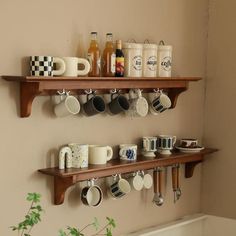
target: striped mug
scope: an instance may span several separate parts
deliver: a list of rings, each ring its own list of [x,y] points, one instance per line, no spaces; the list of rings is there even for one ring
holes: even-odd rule
[[[176,142],[176,136],[168,135],[159,135],[157,138],[157,151],[161,154],[167,155],[171,154],[171,150],[172,150]]]
[[[150,112],[154,115],[155,115],[159,114],[163,112],[171,107],[171,101],[169,97],[161,91],[159,92],[157,92],[155,98],[151,101],[150,106]]]

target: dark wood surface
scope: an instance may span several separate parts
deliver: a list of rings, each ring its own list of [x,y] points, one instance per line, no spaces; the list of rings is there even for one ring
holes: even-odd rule
[[[2,78],[8,81],[19,82],[20,84],[20,103],[21,117],[27,117],[31,115],[32,104],[35,97],[41,95],[51,95],[55,94],[63,89],[71,92],[71,94],[84,94],[84,90],[90,89],[97,90],[97,93],[108,93],[112,89],[120,89],[122,93],[126,93],[130,89],[142,89],[146,92],[151,92],[155,89],[159,88],[161,89],[165,89],[165,91],[171,99],[172,104],[171,108],[175,108],[179,94],[187,90],[189,82],[201,80],[201,77],[158,77],[154,78],[144,77],[137,78],[131,77],[128,78],[124,77],[123,78],[117,77],[47,77],[13,76],[2,76]]]
[[[199,163],[203,161],[205,155],[210,154],[217,151],[217,149],[207,148],[198,153],[187,153],[175,152],[168,156],[160,155],[156,159],[148,160],[141,156],[139,156],[138,160],[133,162],[127,161],[120,161],[119,159],[115,159],[110,161],[105,165],[91,165],[87,168],[80,169],[70,168],[72,169],[59,170],[58,167],[37,170],[44,174],[49,175],[54,177],[54,204],[59,205],[64,202],[65,194],[66,190],[71,186],[77,183],[77,182],[94,178],[105,177],[110,176],[116,174],[128,173],[133,172],[139,170],[144,170],[153,169],[159,166],[171,166],[175,164],[185,164],[185,177],[188,178],[192,177],[195,166]]]
[[[89,167],[80,169],[74,168],[60,170],[56,167],[52,168],[40,169],[39,172],[49,175],[54,176],[65,177],[76,176],[77,181],[81,181],[93,178],[110,176],[114,174],[127,173],[139,170],[143,170],[152,169],[159,166],[169,166],[178,163],[183,163],[202,161],[204,155],[212,153],[218,150],[215,149],[207,148],[197,153],[187,153],[175,152],[172,154],[167,156],[165,155],[158,155],[158,158],[154,159],[145,159],[145,157],[139,156],[137,161],[123,161],[118,159],[114,159],[110,161],[104,165],[89,165]]]
[[[53,81],[66,81],[70,82],[75,81],[99,81],[97,80],[106,81],[115,81],[113,80],[120,81],[197,81],[203,79],[200,77],[46,77],[26,76],[2,76],[4,80],[11,81],[30,82],[34,82]]]

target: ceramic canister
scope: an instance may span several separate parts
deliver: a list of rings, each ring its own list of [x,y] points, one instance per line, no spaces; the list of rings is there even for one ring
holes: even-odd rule
[[[172,46],[168,45],[160,45],[158,46],[157,61],[157,76],[162,77],[171,77],[172,59]]]
[[[146,77],[156,77],[157,73],[157,45],[155,44],[144,43],[143,46],[143,54],[142,58],[143,70],[143,76]]]
[[[123,47],[124,51],[124,58],[125,62],[124,64],[125,70],[125,74],[124,72],[125,77],[141,77],[142,75],[142,44],[132,43],[124,43]]]

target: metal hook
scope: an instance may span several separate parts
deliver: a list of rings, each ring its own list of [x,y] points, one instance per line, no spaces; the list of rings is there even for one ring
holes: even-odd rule
[[[111,89],[110,92],[112,94],[116,94],[117,93],[117,89],[115,88],[113,89]]]
[[[86,90],[88,89],[84,90],[84,93],[88,95],[92,94],[93,92],[93,90],[92,89]]]
[[[64,89],[61,91],[58,90],[57,93],[60,95],[65,95],[66,94],[66,90]]]
[[[158,93],[160,92],[160,89],[158,87],[157,89],[153,89],[153,92]]]

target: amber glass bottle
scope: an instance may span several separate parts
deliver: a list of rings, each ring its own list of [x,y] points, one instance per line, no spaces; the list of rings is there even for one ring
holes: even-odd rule
[[[117,40],[116,43],[116,69],[115,76],[118,77],[124,77],[124,55],[122,51],[122,42],[121,40]]]
[[[116,61],[116,57],[113,42],[113,37],[112,33],[107,33],[106,36],[106,43],[105,48],[103,52],[103,64],[102,73],[104,77],[112,77],[115,75]]]
[[[101,74],[101,57],[99,48],[97,40],[97,32],[91,32],[91,39],[90,46],[88,50],[88,53],[87,58],[90,63],[91,68],[89,73],[88,75],[92,77],[99,77]]]

